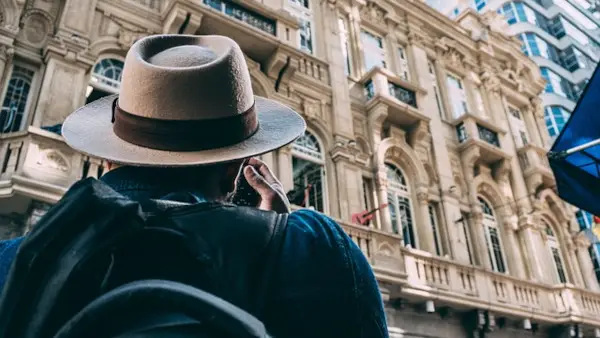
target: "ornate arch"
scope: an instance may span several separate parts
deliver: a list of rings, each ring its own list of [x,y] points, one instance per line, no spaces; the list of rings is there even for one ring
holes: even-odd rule
[[[386,161],[393,163],[406,172],[410,178],[410,180],[418,186],[430,187],[429,176],[424,166],[415,152],[407,143],[395,138],[387,138],[380,143],[378,155],[378,164],[379,168],[383,168]]]
[[[543,205],[547,204],[550,212],[555,215],[559,223],[563,223],[567,222],[571,220],[570,216],[564,205],[564,203],[552,189],[546,189],[541,191],[539,196],[539,200]]]
[[[108,54],[112,54],[121,55],[126,51],[118,41],[117,37],[111,36],[104,36],[97,39],[90,45],[89,52],[92,56],[98,59],[101,55]]]
[[[0,22],[4,27],[15,28],[19,26],[20,11],[18,6],[16,0],[4,0],[0,2]]]
[[[496,182],[492,179],[483,175],[478,175],[474,180],[475,192],[477,196],[481,196],[492,204],[491,206],[494,210],[496,217],[500,216],[502,219],[507,213],[507,208],[510,208],[503,195],[500,188]]]
[[[253,90],[255,95],[261,96],[267,98],[273,97],[273,86],[274,86],[271,82],[266,76],[260,69],[254,69],[249,67]]]

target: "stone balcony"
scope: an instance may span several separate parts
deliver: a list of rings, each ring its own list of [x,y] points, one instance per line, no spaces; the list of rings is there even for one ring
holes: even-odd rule
[[[177,0],[170,3],[168,7],[163,11],[164,31],[174,33],[181,33],[182,27],[184,32],[189,34],[210,35],[214,34],[227,36],[236,41],[247,56],[260,64],[262,69],[270,76],[284,83],[294,77],[295,81],[305,81],[319,90],[324,89],[330,90],[329,66],[326,62],[299,49],[299,32],[300,24],[298,19],[282,9],[274,9],[257,1],[217,0],[203,0],[193,1]]]
[[[3,165],[0,169],[0,198],[5,198],[17,194],[48,203],[54,203],[60,199],[70,186],[78,180],[85,177],[97,177],[101,175],[102,160],[83,155],[73,150],[65,144],[64,139],[58,135],[36,127],[30,127],[27,131],[12,134],[0,135],[0,161]]]
[[[554,178],[550,165],[546,156],[547,152],[544,148],[536,146],[532,144],[529,144],[518,149],[518,156],[521,167],[524,173],[525,178],[528,190],[530,193],[534,193],[540,189],[551,188],[555,185]]]
[[[424,114],[419,109],[419,103],[426,91],[413,83],[406,81],[384,68],[378,67],[373,67],[359,82],[363,85],[365,94],[367,111],[371,114],[376,110],[381,109],[385,111],[387,121],[406,130],[410,130],[415,125],[421,122],[429,123],[430,118]]]
[[[502,148],[501,139],[505,132],[504,130],[470,113],[467,113],[452,122],[455,128],[459,144],[459,151],[462,155],[475,153],[478,162],[490,166],[502,161],[509,159],[510,155]]]
[[[399,290],[388,295],[390,299],[400,299],[416,303],[423,303],[429,300],[434,300],[437,308],[448,307],[465,310],[484,309],[494,313],[498,317],[517,319],[528,319],[535,323],[550,325],[573,323],[585,324],[594,327],[600,326],[600,294],[563,284],[554,286],[522,280],[504,274],[500,274],[477,267],[458,263],[449,259],[432,255],[426,252],[403,247],[399,238],[395,235],[385,233],[375,229],[342,223],[343,227],[369,260],[379,281],[399,285]]]

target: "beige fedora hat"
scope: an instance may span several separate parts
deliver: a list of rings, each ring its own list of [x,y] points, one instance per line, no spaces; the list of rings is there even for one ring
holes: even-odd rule
[[[221,36],[155,35],[138,40],[128,52],[124,65],[120,94],[101,98],[77,110],[66,119],[62,128],[62,134],[71,147],[86,154],[125,165],[175,167],[199,165],[226,162],[263,154],[289,144],[304,132],[306,126],[303,118],[291,109],[277,102],[253,95],[250,76],[244,56],[240,48],[232,39]]]

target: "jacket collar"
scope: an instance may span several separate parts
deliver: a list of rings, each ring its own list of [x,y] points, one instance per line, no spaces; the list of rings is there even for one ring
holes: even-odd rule
[[[119,193],[134,200],[156,199],[169,200],[194,204],[199,203],[207,202],[201,193],[192,191],[185,187],[175,183],[167,177],[163,177],[159,179],[154,175],[150,175],[144,168],[130,167],[125,166],[110,171],[101,177],[100,180]]]

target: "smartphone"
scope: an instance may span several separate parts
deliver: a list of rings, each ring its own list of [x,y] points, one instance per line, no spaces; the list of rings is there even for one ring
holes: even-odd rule
[[[260,200],[260,196],[250,185],[247,181],[243,172],[243,168],[247,167],[247,162],[244,162],[236,183],[236,190],[232,198],[231,202],[236,205],[243,206],[258,207]]]

